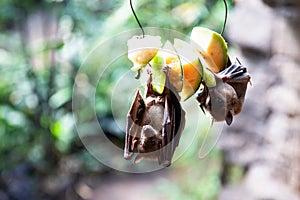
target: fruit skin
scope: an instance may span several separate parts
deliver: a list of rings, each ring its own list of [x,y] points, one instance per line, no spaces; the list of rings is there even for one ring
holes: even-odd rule
[[[183,87],[183,71],[181,62],[177,53],[174,47],[171,43],[170,41],[166,41],[166,42],[163,48],[164,50],[165,63],[169,68],[169,79],[172,85],[173,85],[177,92],[181,92]]]
[[[162,70],[165,65],[165,61],[163,56],[162,56],[159,51],[150,62],[152,70],[152,86],[153,90],[159,94],[162,94],[164,90],[166,78],[166,74]]]
[[[202,74],[202,78],[205,83],[208,87],[215,87],[216,85],[216,81],[214,71],[213,73],[210,69],[210,67],[206,60],[201,56],[199,56],[199,61],[202,65],[202,70],[203,68]]]
[[[191,41],[195,43],[198,47],[198,50],[209,65],[210,69],[214,72],[216,73],[221,71],[227,66],[228,58],[228,50],[227,45],[225,41],[222,36],[218,33],[209,29],[202,27],[194,27],[191,34]]]

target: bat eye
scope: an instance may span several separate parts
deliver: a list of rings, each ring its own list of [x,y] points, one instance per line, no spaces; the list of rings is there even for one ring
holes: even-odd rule
[[[151,145],[155,145],[156,143],[155,139],[153,137],[150,141]]]

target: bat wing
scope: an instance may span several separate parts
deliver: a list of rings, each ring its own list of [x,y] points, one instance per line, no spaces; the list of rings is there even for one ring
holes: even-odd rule
[[[132,157],[136,149],[139,140],[142,127],[142,121],[144,113],[146,108],[145,103],[140,93],[140,90],[137,90],[135,97],[135,98],[127,115],[126,135],[125,137],[124,158],[128,160]]]
[[[248,82],[250,81],[250,76],[247,72],[247,75],[245,75],[239,78],[235,78],[228,81],[227,83],[230,85],[231,85],[235,90],[238,98],[243,104],[245,96],[247,89]]]
[[[160,152],[158,158],[158,162],[166,167],[171,165],[173,155],[177,146],[178,146],[179,142],[185,123],[185,113],[181,107],[181,106],[179,102],[179,97],[178,97],[171,91],[176,91],[169,87],[173,87],[168,83],[168,79],[167,81],[165,91],[165,101],[163,122],[162,135],[162,143],[160,148]]]
[[[223,81],[227,83],[234,88],[234,89],[241,104],[243,104],[245,96],[247,89],[248,83],[250,82],[250,78],[251,78],[248,72],[247,73],[247,68],[241,65],[240,61],[236,58],[236,59],[233,64],[232,64],[224,70],[217,74],[223,79]]]

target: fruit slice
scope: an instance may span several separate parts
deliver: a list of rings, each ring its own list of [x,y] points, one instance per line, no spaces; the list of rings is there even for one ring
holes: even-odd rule
[[[202,71],[203,69],[201,64],[199,60],[199,54],[195,48],[194,50],[190,44],[184,41],[178,39],[174,39],[174,47],[176,50],[180,58],[181,64],[182,62],[183,73],[184,77],[183,82],[182,97],[184,101],[186,100],[195,93],[198,88],[199,88],[202,77]]]
[[[214,72],[219,72],[223,70],[226,66],[228,61],[227,46],[227,45],[225,41],[222,36],[218,33],[209,29],[201,27],[194,27],[191,34],[191,40],[195,43],[200,47],[198,50],[209,65],[210,69]],[[204,49],[199,49],[202,48]]]
[[[166,75],[165,72],[162,71],[163,66],[165,66],[165,62],[162,51],[160,50],[154,57],[150,62],[152,70],[152,87],[154,91],[160,94],[162,94],[163,93],[166,79]]]
[[[132,61],[134,65],[131,69],[131,70],[136,72],[137,71],[141,69],[146,65],[147,65],[152,58],[156,55],[159,49],[162,45],[161,40],[162,39],[158,36],[145,35],[144,37],[142,36],[135,36],[127,41],[128,49],[128,59]]]
[[[170,41],[166,41],[166,42],[163,48],[164,56],[165,60],[165,64],[170,67],[169,76],[170,81],[172,85],[173,85],[177,92],[181,92],[182,91],[183,83],[183,71],[181,63],[178,55]]]
[[[201,56],[199,56],[199,61],[202,65],[203,69],[202,78],[206,85],[206,86],[210,87],[214,87],[216,86],[216,82],[215,75],[209,70],[207,69],[210,69],[209,65],[205,59]]]

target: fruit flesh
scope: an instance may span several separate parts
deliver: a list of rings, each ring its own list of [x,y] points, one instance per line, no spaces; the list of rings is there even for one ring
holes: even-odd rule
[[[227,45],[225,41],[222,36],[218,33],[206,28],[200,27],[194,27],[191,34],[191,40],[198,45],[198,49],[201,54],[206,61],[208,63],[211,70],[216,73],[221,71],[226,67],[228,60]]]
[[[130,39],[127,41],[128,51],[128,59],[132,61],[134,65],[131,69],[131,70],[135,72],[141,70],[144,66],[148,64],[152,58],[156,55],[160,47],[162,46],[161,39],[159,36],[143,35],[145,36],[134,36]]]
[[[183,77],[184,75],[182,93],[181,95],[184,101],[186,100],[196,92],[200,85],[202,78],[201,72],[203,68],[199,60],[199,56],[198,52],[194,49],[192,48],[190,44],[184,41],[175,38],[174,43],[174,47],[179,55],[183,70]]]
[[[128,56],[130,60],[134,63],[134,66],[130,69],[135,72],[142,68],[143,66],[147,65],[152,58],[157,54],[158,50],[156,49],[142,49],[144,50],[140,50],[133,52],[131,52]]]
[[[200,60],[196,60],[192,63],[188,63],[183,65],[184,75],[184,79],[182,93],[182,97],[184,101],[186,100],[194,94],[198,89],[200,85],[201,81],[201,75],[200,70],[198,66],[202,64],[198,61]]]
[[[205,82],[208,87],[214,87],[216,84],[215,75],[211,72],[216,72],[221,69],[216,65],[212,55],[218,55],[217,58],[223,57],[227,58],[227,47],[225,42],[221,36],[212,31],[197,27],[197,29],[193,28],[194,34],[191,35],[194,37],[201,35],[205,35],[206,39],[203,45],[208,52],[205,52],[203,49],[197,48],[189,43],[178,39],[174,39],[174,47],[168,40],[165,44],[164,47],[159,50],[154,48],[150,49],[142,49],[134,54],[130,54],[128,55],[134,63],[135,65],[131,70],[136,71],[143,69],[143,65],[147,65],[151,59],[150,63],[152,74],[153,90],[159,94],[163,93],[166,78],[166,74],[163,71],[163,67],[169,67],[169,74],[170,81],[178,93],[181,92],[182,99],[186,100],[198,90],[202,80]],[[222,44],[222,40],[226,47],[226,48],[221,48]],[[225,52],[225,55],[221,54]]]
[[[166,64],[169,68],[169,78],[172,85],[173,85],[177,92],[181,92],[182,91],[183,83],[183,71],[181,63],[179,57],[176,52],[173,45],[169,42],[171,41],[167,41],[163,47],[165,55],[165,62]]]

